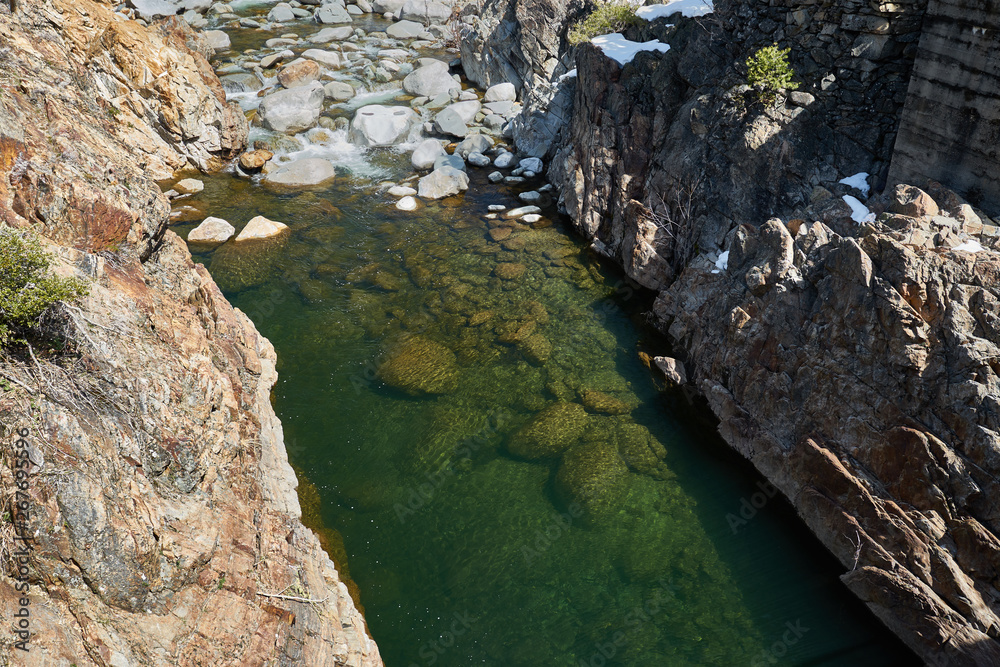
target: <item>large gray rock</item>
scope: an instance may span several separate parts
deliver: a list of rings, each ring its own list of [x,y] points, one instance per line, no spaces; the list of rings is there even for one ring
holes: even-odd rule
[[[220,218],[210,216],[204,219],[202,223],[189,232],[187,240],[190,242],[203,243],[223,243],[233,236],[235,229],[231,224]]]
[[[278,132],[293,133],[302,131],[315,125],[319,117],[325,95],[323,85],[316,80],[307,85],[276,92],[264,97],[258,110],[264,127]]]
[[[260,80],[255,74],[248,72],[239,72],[220,77],[220,81],[226,93],[254,92],[260,90],[263,86]]]
[[[309,38],[309,41],[316,44],[326,44],[335,41],[342,41],[350,38],[353,34],[353,28],[349,26],[344,26],[333,28],[324,28]]]
[[[352,99],[356,94],[355,90],[349,83],[338,81],[333,81],[324,86],[326,97],[330,98],[337,102],[343,102]]]
[[[486,135],[480,134],[476,134],[468,137],[459,144],[454,152],[464,158],[468,158],[470,154],[476,152],[485,154],[494,144],[493,139]]]
[[[449,166],[444,166],[432,172],[418,181],[418,195],[424,199],[438,199],[457,194],[467,189],[469,184],[469,176],[464,172]]]
[[[472,124],[476,115],[481,110],[481,105],[476,99],[454,103],[448,106],[444,111],[450,110],[455,112],[462,120],[467,125]]]
[[[442,154],[436,157],[433,165],[434,171],[443,167],[451,167],[463,171],[468,171],[464,159],[458,155],[442,153]]]
[[[302,57],[313,60],[330,69],[339,69],[341,66],[341,57],[339,52],[317,49],[308,49],[302,53]]]
[[[381,105],[369,105],[358,109],[351,124],[349,136],[351,142],[364,146],[384,146],[393,145],[406,140],[409,136],[411,130],[420,120],[418,115],[410,107],[400,106],[386,107]]]
[[[205,13],[212,4],[212,0],[128,0],[128,5],[135,9],[137,14],[144,19],[150,19],[171,16],[193,10],[200,14]]]
[[[406,0],[400,11],[400,19],[417,21],[427,25],[434,23],[439,23],[448,19],[452,11],[450,6],[431,0]]]
[[[468,133],[468,127],[464,119],[460,113],[449,106],[437,114],[433,124],[436,131],[440,133],[460,138],[464,138]]]
[[[219,51],[229,49],[231,45],[231,41],[229,36],[226,32],[219,30],[208,30],[203,32],[204,36],[215,51]]]
[[[288,3],[280,2],[271,9],[267,16],[268,21],[278,23],[288,22],[296,20],[296,16],[291,7]]]
[[[324,24],[337,24],[352,23],[353,20],[349,12],[343,7],[337,4],[328,4],[322,6],[316,10],[314,17],[315,21]]]
[[[413,152],[411,156],[411,162],[414,168],[420,170],[429,169],[433,167],[438,156],[445,154],[444,149],[439,141],[434,139],[426,139],[419,144]]]
[[[263,182],[268,184],[295,187],[301,187],[321,185],[334,179],[336,175],[336,171],[332,163],[322,158],[306,158],[286,163],[271,170],[264,176]]]
[[[484,96],[484,102],[493,102],[510,101],[512,102],[516,100],[516,90],[514,84],[508,82],[504,82],[492,86],[488,88]]]
[[[388,36],[398,39],[405,39],[416,38],[424,32],[425,29],[422,23],[407,20],[403,20],[389,26],[386,30]]]
[[[406,0],[373,0],[371,4],[373,11],[380,14],[391,13],[395,14],[400,11]]]
[[[433,97],[441,93],[447,92],[453,89],[460,89],[460,85],[450,74],[447,64],[433,59],[427,64],[419,67],[403,79],[403,87],[406,92],[415,96]]]

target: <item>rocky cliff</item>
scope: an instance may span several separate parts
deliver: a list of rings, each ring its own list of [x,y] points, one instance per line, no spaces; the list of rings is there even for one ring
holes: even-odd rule
[[[981,212],[936,183],[889,188],[855,212],[841,195],[864,199],[868,194],[838,181],[859,171],[872,175],[862,187],[882,185],[901,115],[926,3],[718,2],[714,15],[696,20],[663,19],[626,31],[632,41],[659,39],[672,45],[667,54],[643,52],[622,67],[589,43],[577,48],[574,108],[548,172],[573,223],[598,252],[619,262],[632,279],[660,293],[653,311],[688,371],[668,375],[698,387],[719,419],[721,434],[789,497],[805,521],[845,566],[844,583],[930,665],[992,665],[1000,661],[997,572],[1000,530],[994,500],[1000,442],[997,316],[997,227]],[[801,88],[765,105],[747,88],[742,63],[755,47],[773,42],[792,46]]]
[[[8,226],[32,230],[46,239],[62,273],[86,277],[92,291],[79,305],[62,308],[57,319],[70,342],[65,352],[9,351],[0,358],[0,439],[9,454],[18,433],[26,433],[30,463],[28,529],[34,548],[28,561],[30,639],[27,653],[13,648],[14,636],[4,633],[2,653],[18,665],[240,664],[381,665],[378,651],[339,574],[315,535],[301,524],[295,477],[286,460],[281,428],[268,399],[276,378],[274,350],[244,314],[230,306],[204,268],[193,263],[184,243],[166,228],[169,205],[154,181],[185,165],[217,170],[246,145],[247,123],[238,108],[227,104],[200,37],[174,18],[148,29],[114,14],[110,5],[90,0],[18,1],[16,14],[0,13],[0,217]],[[9,526],[3,530],[4,564],[0,584],[3,617],[11,619],[22,602]],[[0,466],[7,512],[14,487],[10,466]]]

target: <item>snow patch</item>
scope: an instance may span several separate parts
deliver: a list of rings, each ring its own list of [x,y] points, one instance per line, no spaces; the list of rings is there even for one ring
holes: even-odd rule
[[[970,240],[953,248],[953,250],[974,253],[985,251],[985,248],[978,242],[974,240]]]
[[[575,68],[558,77],[558,81],[561,82],[568,79],[577,77],[577,69]]]
[[[872,222],[876,217],[869,210],[869,209],[856,198],[850,195],[845,195],[841,198],[848,204],[852,211],[851,219],[859,223]]]
[[[591,39],[592,43],[603,51],[605,55],[623,65],[631,61],[637,53],[644,51],[656,51],[665,52],[669,50],[670,46],[658,40],[652,40],[640,43],[627,40],[623,35],[616,33],[598,36]]]
[[[870,187],[867,181],[869,174],[866,172],[861,172],[851,176],[850,176],[840,180],[839,183],[847,185],[856,189],[861,192],[864,197],[867,198],[870,190]]]
[[[648,21],[663,17],[667,17],[679,11],[684,17],[698,17],[710,14],[714,11],[713,0],[671,0],[666,3],[640,7],[636,12],[637,16]]]
[[[727,250],[721,253],[715,263],[716,269],[710,271],[714,274],[719,273],[728,269],[728,262],[730,251]]]

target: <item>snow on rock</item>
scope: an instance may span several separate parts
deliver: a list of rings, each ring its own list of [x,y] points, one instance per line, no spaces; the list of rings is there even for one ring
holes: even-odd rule
[[[591,42],[602,50],[605,55],[623,65],[629,62],[641,51],[656,51],[665,52],[669,50],[670,46],[658,40],[652,40],[645,42],[635,42],[627,40],[623,35],[616,33],[591,38]]]
[[[575,68],[558,77],[558,81],[561,82],[568,79],[577,77],[577,72],[579,71]]]
[[[679,12],[685,17],[698,17],[710,14],[714,11],[713,0],[671,0],[664,4],[649,5],[637,9],[636,16],[649,21],[662,17],[666,17]]]
[[[870,187],[867,181],[869,174],[866,172],[861,172],[851,176],[840,180],[839,183],[844,184],[856,189],[861,192],[863,196],[867,198],[870,190]]]
[[[865,205],[861,203],[858,199],[850,195],[845,195],[841,198],[848,204],[852,211],[851,219],[858,223],[870,222],[874,220],[874,216]]]
[[[721,253],[715,263],[716,269],[710,271],[714,274],[727,270],[728,266],[728,261],[730,252],[728,250]]]
[[[970,240],[953,248],[953,250],[974,253],[985,251],[985,248],[980,243],[974,240]]]

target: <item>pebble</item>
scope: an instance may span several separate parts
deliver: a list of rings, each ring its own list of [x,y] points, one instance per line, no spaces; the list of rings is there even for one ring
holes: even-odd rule
[[[388,189],[388,194],[395,197],[406,197],[414,195],[417,193],[416,189],[409,187],[400,185],[396,185]]]
[[[497,183],[505,179],[502,173],[498,171],[495,171],[488,175],[488,180],[493,183]]]
[[[516,185],[524,182],[525,180],[524,178],[517,176],[510,176],[503,179],[506,185]]]
[[[501,204],[494,204],[488,206],[488,211],[493,212],[504,211],[507,207]]]
[[[417,207],[417,200],[412,196],[405,196],[396,203],[396,208],[400,210],[409,211],[415,210]]]
[[[518,197],[522,202],[530,204],[534,204],[541,200],[541,194],[536,191],[527,191],[519,194]]]

